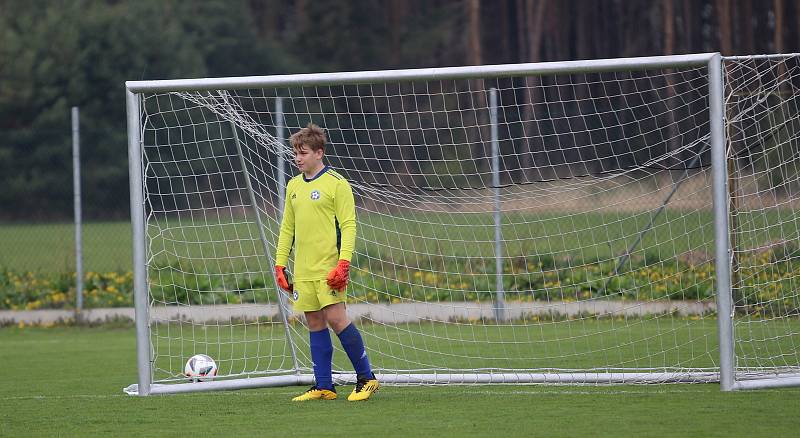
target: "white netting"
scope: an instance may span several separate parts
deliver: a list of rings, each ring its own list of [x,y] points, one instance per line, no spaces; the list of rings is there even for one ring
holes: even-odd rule
[[[284,124],[291,133],[313,121],[327,131],[326,162],[351,182],[357,203],[358,235],[351,271],[347,309],[362,331],[374,368],[385,375],[474,373],[499,376],[496,382],[513,382],[515,373],[578,374],[586,381],[604,381],[604,373],[652,373],[666,381],[718,372],[709,137],[708,74],[704,67],[566,75],[142,94],[141,111],[154,381],[180,380],[184,361],[196,352],[214,356],[224,377],[311,372],[307,334],[301,318],[281,316],[272,274],[283,188],[279,166],[286,162],[286,178],[294,174],[290,148],[275,134]],[[792,292],[778,319],[760,314],[735,328],[739,337],[746,326],[752,339],[739,338],[740,368],[797,366],[797,293]],[[751,254],[775,239],[769,229],[787,241],[797,241],[792,215],[767,214],[778,202],[744,213],[745,199],[738,206],[737,248]],[[729,85],[727,110],[745,114],[737,120],[755,125],[777,111],[749,94],[738,111]],[[492,166],[491,92],[497,97],[498,169]],[[774,271],[772,262],[746,272],[741,255],[736,278]],[[765,144],[766,129],[759,126],[741,131]],[[337,350],[334,369],[350,371],[346,356]],[[783,114],[797,124],[796,108],[790,98]],[[753,181],[773,174],[751,163]],[[496,247],[500,254],[502,294],[497,291]],[[501,241],[495,241],[495,206],[499,206]],[[781,170],[788,194],[796,174]],[[742,286],[737,289],[744,297],[763,296]],[[282,120],[276,112],[277,99],[282,99]],[[770,168],[789,163],[760,161]],[[757,231],[746,233],[746,223],[756,224]],[[764,356],[758,342],[772,345]],[[793,139],[774,143],[796,147]],[[627,381],[654,380],[638,376]]]
[[[734,323],[737,370],[746,375],[800,373],[800,270],[800,234],[798,224],[798,211],[800,204],[800,57],[792,55],[784,56],[730,59],[725,62],[726,90],[726,107],[729,113],[727,126],[729,139],[728,157],[731,171],[731,228],[733,279]]]

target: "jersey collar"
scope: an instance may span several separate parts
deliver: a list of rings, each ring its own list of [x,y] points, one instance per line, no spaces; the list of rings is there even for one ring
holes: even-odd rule
[[[317,173],[316,175],[309,179],[306,178],[304,174],[303,175],[303,180],[306,182],[310,182],[315,180],[321,176],[326,172],[329,170],[329,166],[325,165],[322,170]]]

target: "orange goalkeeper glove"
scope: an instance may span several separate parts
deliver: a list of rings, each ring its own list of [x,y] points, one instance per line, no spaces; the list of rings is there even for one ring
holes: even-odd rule
[[[275,268],[275,276],[278,286],[282,289],[288,292],[293,292],[293,284],[288,283],[286,273],[286,269],[284,266],[276,265]]]
[[[345,289],[348,283],[349,279],[349,270],[350,262],[346,260],[339,260],[337,266],[328,274],[327,279],[327,284],[332,288],[339,291]]]

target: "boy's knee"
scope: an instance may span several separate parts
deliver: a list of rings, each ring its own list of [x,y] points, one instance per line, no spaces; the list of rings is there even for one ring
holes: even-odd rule
[[[323,312],[320,311],[316,312],[308,312],[305,314],[308,327],[309,331],[318,331],[326,328],[327,324],[325,316]]]
[[[335,333],[339,333],[346,328],[351,323],[349,319],[345,316],[341,318],[328,319],[328,324],[332,330],[333,329]]]
[[[325,318],[329,327],[334,330],[337,334],[346,328],[351,322],[348,317],[343,303],[338,303],[322,309],[325,313]]]

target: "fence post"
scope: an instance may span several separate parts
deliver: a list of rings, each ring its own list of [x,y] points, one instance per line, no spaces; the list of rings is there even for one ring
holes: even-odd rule
[[[497,108],[497,88],[490,88],[490,114],[492,157],[491,165],[492,171],[492,184],[494,188],[494,203],[495,259],[496,269],[495,306],[494,312],[496,322],[506,321],[506,314],[503,285],[502,237],[502,224],[500,194],[499,158],[498,121]]]
[[[76,283],[76,298],[75,319],[79,323],[82,319],[84,282],[82,252],[82,217],[81,194],[80,167],[80,143],[79,120],[79,108],[74,105],[71,109],[72,139],[73,188],[74,221],[75,225],[75,249]]]

